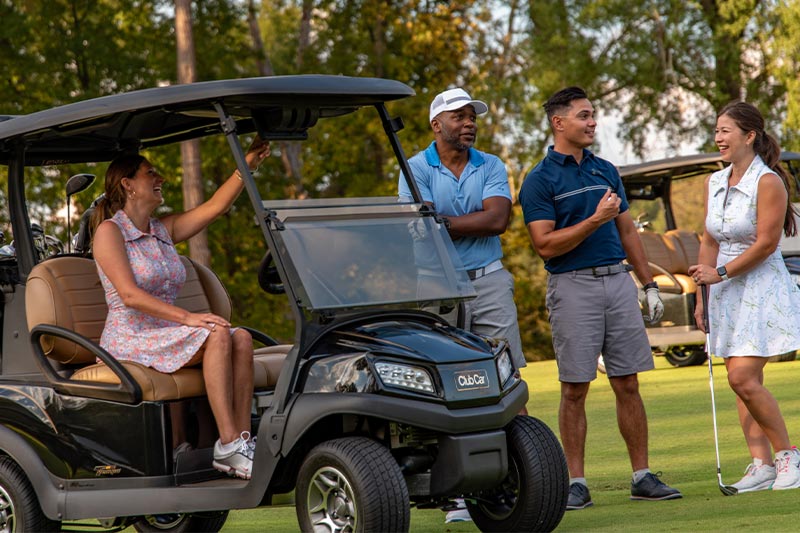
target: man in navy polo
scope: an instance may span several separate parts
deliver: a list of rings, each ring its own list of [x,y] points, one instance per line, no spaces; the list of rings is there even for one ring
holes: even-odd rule
[[[511,211],[511,197],[505,165],[498,157],[473,149],[477,131],[477,116],[488,112],[488,106],[482,101],[473,99],[461,87],[439,93],[430,104],[429,120],[435,138],[428,148],[410,158],[409,163],[423,200],[433,206],[443,219],[464,267],[472,281],[477,297],[466,303],[465,328],[475,333],[507,339],[516,368],[527,365],[522,350],[515,304],[513,298],[514,280],[500,262],[503,255],[499,235],[506,231]],[[470,520],[466,509],[448,512],[447,522]],[[402,200],[411,200],[411,194],[402,175],[399,180],[399,195]]]
[[[638,372],[652,369],[654,364],[639,305],[636,286],[628,272],[632,269],[645,287],[648,320],[658,323],[663,313],[663,305],[630,213],[619,174],[612,164],[592,154],[587,148],[593,143],[596,125],[593,106],[582,88],[571,87],[555,93],[544,106],[555,139],[546,156],[527,176],[520,191],[520,201],[533,246],[544,261],[549,278],[546,297],[561,385],[559,428],[570,474],[569,510],[582,509],[592,505],[584,471],[584,455],[587,426],[585,404],[590,382],[596,378],[598,353],[602,353],[608,378],[616,398],[618,427],[626,443],[632,468],[631,500],[667,500],[681,497],[681,493],[665,484],[649,470],[647,419],[638,384]]]

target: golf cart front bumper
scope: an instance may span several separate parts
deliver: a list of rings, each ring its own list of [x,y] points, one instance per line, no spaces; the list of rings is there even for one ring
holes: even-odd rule
[[[508,464],[506,434],[503,430],[476,434],[443,436],[439,439],[438,456],[431,468],[429,496],[449,496],[472,492],[497,486],[507,476]]]

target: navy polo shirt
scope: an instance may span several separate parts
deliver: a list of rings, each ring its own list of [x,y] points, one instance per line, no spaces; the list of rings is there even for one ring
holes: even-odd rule
[[[551,145],[545,158],[530,171],[522,185],[519,196],[526,225],[534,221],[543,220],[554,221],[556,230],[575,225],[592,216],[600,200],[610,187],[621,199],[620,212],[628,211],[628,205],[619,173],[612,164],[584,149],[580,164],[571,156],[556,152]],[[553,273],[561,273],[584,268],[618,263],[627,258],[614,219],[601,226],[575,248],[565,254],[545,261],[546,271]]]

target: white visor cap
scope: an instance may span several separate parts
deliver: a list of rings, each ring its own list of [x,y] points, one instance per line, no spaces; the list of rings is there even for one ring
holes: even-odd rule
[[[473,107],[477,115],[482,115],[488,111],[488,107],[485,102],[478,100],[473,100],[467,92],[460,88],[455,88],[439,93],[432,101],[430,108],[429,120],[431,121],[442,112],[456,110],[468,105]]]

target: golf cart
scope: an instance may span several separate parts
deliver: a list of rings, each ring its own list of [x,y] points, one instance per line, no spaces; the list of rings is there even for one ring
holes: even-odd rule
[[[385,103],[415,94],[408,86],[391,80],[311,75],[228,80],[156,88],[94,99],[0,121],[0,164],[7,168],[9,209],[16,254],[0,258],[2,278],[2,369],[0,387],[0,530],[51,531],[70,521],[70,529],[120,530],[132,524],[139,531],[219,531],[230,510],[269,505],[274,496],[294,490],[300,531],[408,531],[410,507],[448,509],[461,497],[481,531],[550,531],[558,525],[567,505],[568,475],[562,448],[550,428],[535,418],[518,415],[529,395],[503,339],[484,338],[448,325],[438,315],[475,294],[439,216],[422,202],[397,135],[403,122],[390,116]],[[33,167],[108,161],[129,152],[158,153],[159,147],[209,135],[225,135],[264,240],[264,260],[254,266],[253,289],[285,294],[296,322],[293,343],[281,345],[255,328],[248,328],[259,343],[254,359],[256,388],[253,399],[252,434],[258,437],[251,480],[228,478],[211,468],[213,435],[208,438],[208,409],[201,368],[183,368],[171,375],[112,357],[98,345],[107,309],[86,238],[70,253],[44,254],[34,240],[27,208],[26,172]],[[356,113],[374,113],[414,197],[412,202],[398,203],[396,198],[323,198],[304,200],[264,200],[246,163],[239,136],[257,134],[268,140],[306,140],[317,123]],[[195,312],[210,311],[229,318],[232,306],[223,285],[209,268],[183,257],[188,279],[175,304]],[[174,448],[175,432],[186,433],[190,446]]]
[[[705,179],[709,174],[723,168],[724,164],[718,152],[669,158],[639,164],[620,166],[619,170],[625,189],[654,278],[658,282],[665,308],[664,316],[659,323],[646,326],[649,340],[655,354],[662,355],[674,366],[701,365],[707,360],[704,349],[705,335],[696,327],[694,316],[696,286],[688,273],[688,267],[697,263],[700,241],[704,226],[703,188]],[[800,178],[800,153],[783,152],[781,159],[796,181]],[[785,255],[790,272],[800,273],[800,258],[790,259]],[[800,257],[800,241],[795,239],[781,244],[788,250],[796,249]],[[771,360],[794,360],[795,352],[775,357]],[[640,302],[645,298],[641,289]]]

